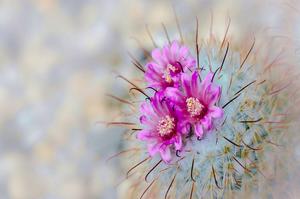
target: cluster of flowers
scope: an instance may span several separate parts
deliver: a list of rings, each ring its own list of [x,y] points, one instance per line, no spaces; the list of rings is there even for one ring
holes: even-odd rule
[[[221,87],[213,83],[214,74],[211,72],[207,72],[203,80],[201,80],[200,73],[196,66],[196,61],[191,55],[188,48],[177,41],[174,41],[170,44],[166,45],[161,49],[154,49],[152,52],[152,60],[146,66],[145,79],[149,87],[154,88],[156,91],[154,95],[150,100],[143,103],[140,108],[141,115],[140,121],[144,128],[138,133],[137,138],[147,142],[149,155],[154,156],[158,152],[165,163],[169,163],[175,153],[183,150],[186,144],[185,138],[196,136],[199,140],[208,133],[215,128],[214,124],[214,120],[223,117],[223,109],[217,106],[217,102],[220,100],[221,92]]]

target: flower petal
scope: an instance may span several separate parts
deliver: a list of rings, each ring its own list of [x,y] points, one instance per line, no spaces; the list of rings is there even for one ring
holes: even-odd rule
[[[154,156],[156,153],[160,151],[160,144],[154,143],[149,143],[148,146],[148,151],[150,155],[150,156]]]
[[[152,101],[151,102],[153,110],[157,116],[158,117],[160,117],[161,116],[169,113],[169,110],[167,104],[164,102],[162,102],[163,97],[163,93],[161,92],[156,92],[154,96]]]
[[[173,62],[172,61],[172,53],[170,52],[169,45],[165,45],[167,46],[164,46],[162,50],[163,52],[163,58],[165,66],[169,63]]]
[[[192,95],[197,97],[198,96],[199,86],[199,75],[197,71],[196,71],[192,74],[191,83],[191,92],[195,95]]]
[[[144,115],[141,116],[140,119],[141,124],[149,126],[153,125],[157,120],[159,117],[153,110],[153,108],[149,103],[145,102],[140,106],[140,112],[144,114]]]
[[[140,118],[140,123],[145,125],[147,122],[147,117],[144,115],[143,114]]]
[[[178,56],[177,57],[179,49],[179,45],[178,40],[177,42],[176,40],[172,42],[171,47],[170,49],[172,54],[172,58],[173,60],[177,60]]]
[[[163,86],[165,82],[162,76],[164,75],[161,72],[161,68],[160,70],[159,65],[151,62],[146,65],[146,71],[144,76],[146,81],[147,81],[148,85],[155,88],[159,88],[163,87]]]
[[[201,118],[201,123],[203,126],[205,130],[211,130],[212,126],[212,122],[211,117],[210,118],[207,114],[202,120]]]
[[[204,133],[202,125],[199,121],[197,124],[196,122],[195,129],[195,134],[200,138],[202,138]]]
[[[202,81],[201,86],[201,93],[202,95],[201,96],[203,100],[205,98],[205,94],[207,89],[210,84],[211,86],[211,80],[213,76],[213,73],[209,72],[206,76],[204,80]]]
[[[140,131],[137,135],[137,139],[144,141],[150,140],[154,138],[153,137],[152,133],[148,130],[144,130]]]
[[[166,87],[165,93],[164,93],[166,97],[170,99],[173,103],[179,103],[179,104],[183,103],[184,99],[184,95],[183,97],[182,92],[180,92],[180,90],[176,88],[168,87],[167,89]]]
[[[183,88],[185,91],[187,96],[191,96],[192,95],[191,90],[191,84],[190,86],[191,80],[191,76],[185,73],[181,75],[181,79]]]
[[[191,131],[191,127],[192,127],[190,123],[185,121],[182,121],[182,117],[181,119],[177,124],[177,131],[181,133],[182,134],[186,135],[187,134]]]
[[[214,118],[219,118],[223,117],[224,112],[222,108],[215,106],[213,106],[209,108],[209,115]]]
[[[160,49],[158,48],[157,48],[153,50],[151,54],[154,61],[161,65],[163,64],[163,62],[162,57],[163,57]]]
[[[163,146],[161,147],[160,147],[159,151],[161,155],[162,160],[167,163],[169,163],[171,160],[171,154],[170,150],[168,146]]]
[[[212,84],[208,86],[205,92],[206,93],[205,96],[205,101],[209,106],[213,105],[219,100],[221,93],[221,87],[217,86],[215,88]]]
[[[182,46],[179,51],[180,55],[180,58],[184,58],[182,59],[186,58],[189,52],[189,49],[187,47],[183,46]]]
[[[182,139],[181,135],[178,135],[175,139],[174,145],[175,143],[175,149],[177,150],[181,150],[182,148]]]

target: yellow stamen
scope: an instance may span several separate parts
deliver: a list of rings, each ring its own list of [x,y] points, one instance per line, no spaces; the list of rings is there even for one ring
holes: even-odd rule
[[[178,69],[174,66],[170,64],[169,65],[168,63],[167,68],[170,72],[171,69],[172,72],[176,72]]]
[[[163,117],[159,122],[157,128],[159,135],[162,136],[170,135],[173,131],[175,126],[175,119],[167,115],[168,116]]]
[[[177,72],[178,68],[177,68],[174,66],[170,64],[168,64],[166,68],[166,70],[163,77],[167,83],[171,83],[172,81],[171,75],[170,72],[171,70],[173,73]]]
[[[192,117],[201,115],[202,111],[203,111],[204,107],[197,98],[191,97],[187,99],[186,98],[186,103],[188,112],[189,112]]]

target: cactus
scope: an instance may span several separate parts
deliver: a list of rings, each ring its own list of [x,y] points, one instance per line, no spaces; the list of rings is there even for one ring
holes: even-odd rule
[[[272,154],[274,148],[278,148],[285,145],[288,141],[283,136],[289,132],[291,121],[291,108],[296,100],[292,100],[293,75],[287,73],[283,76],[278,75],[279,67],[284,64],[284,60],[269,58],[268,55],[274,55],[272,49],[262,48],[263,42],[258,43],[253,37],[245,52],[245,45],[239,45],[230,40],[226,35],[220,39],[211,34],[207,40],[202,39],[201,49],[198,40],[198,24],[197,22],[195,43],[189,46],[181,41],[170,41],[161,48],[154,48],[145,66],[134,58],[133,63],[143,74],[139,81],[134,82],[120,76],[124,80],[131,86],[130,93],[137,92],[141,95],[134,95],[134,100],[130,101],[121,100],[132,108],[127,109],[126,122],[116,123],[125,125],[130,130],[125,137],[125,142],[129,149],[123,151],[128,155],[123,158],[128,169],[126,175],[126,188],[129,198],[230,198],[243,195],[250,197],[249,193],[260,194],[263,182],[270,183],[270,177],[263,171],[268,171],[274,168],[268,155]],[[193,54],[192,49],[196,49]]]

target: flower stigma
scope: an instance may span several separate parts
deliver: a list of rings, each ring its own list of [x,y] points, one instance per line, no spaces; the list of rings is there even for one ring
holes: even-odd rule
[[[187,110],[193,118],[195,116],[200,116],[202,113],[204,109],[204,107],[198,99],[193,97],[189,97],[186,101]]]
[[[174,130],[175,124],[175,120],[174,118],[169,116],[168,114],[167,116],[163,117],[158,123],[157,129],[160,136],[167,136],[171,134]]]

